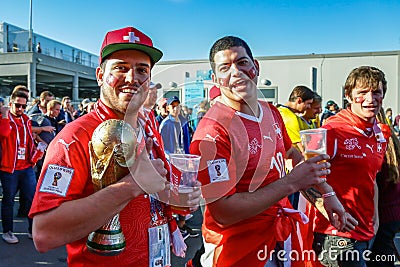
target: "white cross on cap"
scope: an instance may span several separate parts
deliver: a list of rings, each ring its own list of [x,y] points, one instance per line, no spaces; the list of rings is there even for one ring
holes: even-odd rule
[[[127,40],[131,43],[135,43],[140,41],[140,38],[134,35],[136,34],[133,32],[129,32],[129,35],[127,36],[123,36],[123,40]]]

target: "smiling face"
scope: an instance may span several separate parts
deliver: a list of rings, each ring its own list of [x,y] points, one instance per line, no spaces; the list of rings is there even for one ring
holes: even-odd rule
[[[371,88],[361,86],[356,88],[351,91],[351,96],[347,98],[351,103],[351,108],[352,112],[362,119],[369,122],[373,123],[379,111],[382,106],[382,102],[384,97],[384,93],[382,84],[380,82],[378,88],[374,90]]]
[[[133,50],[121,50],[111,54],[100,67],[96,68],[96,75],[98,84],[101,88],[101,93],[100,98],[105,104],[116,112],[119,117],[123,118],[129,106],[130,111],[138,111],[145,100],[148,93],[151,73],[151,61],[149,56],[141,51]]]
[[[225,97],[226,100],[234,102],[245,102],[251,100],[257,99],[257,86],[256,86],[259,68],[256,61],[251,60],[246,51],[243,47],[239,46],[217,52],[214,57],[215,68],[215,72],[213,75],[213,81],[220,85],[221,92]]]

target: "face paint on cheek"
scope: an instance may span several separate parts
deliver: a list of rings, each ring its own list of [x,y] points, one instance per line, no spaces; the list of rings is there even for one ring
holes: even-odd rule
[[[229,83],[231,75],[229,74],[228,74],[224,77],[218,78],[218,83],[223,86],[225,87],[229,87]]]
[[[119,80],[118,78],[114,76],[110,73],[108,77],[106,78],[106,82],[110,87],[114,87],[118,84]]]
[[[256,70],[255,66],[253,66],[248,70],[243,70],[243,73],[247,75],[251,80],[255,78],[257,74],[257,70]]]
[[[354,103],[360,103],[364,102],[364,97],[355,97],[354,99]]]

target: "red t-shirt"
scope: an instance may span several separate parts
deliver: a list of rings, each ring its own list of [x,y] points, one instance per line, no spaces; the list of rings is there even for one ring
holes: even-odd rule
[[[290,139],[287,134],[280,113],[275,107],[264,102],[260,102],[261,113],[259,119],[241,114],[221,103],[217,102],[206,114],[200,122],[194,135],[190,149],[191,153],[201,155],[199,179],[202,183],[202,193],[208,203],[219,198],[239,192],[248,192],[267,185],[286,175],[284,161],[286,152],[292,145]],[[266,245],[270,248],[274,248],[278,239],[276,235],[277,217],[282,207],[290,207],[286,197],[270,208],[257,215],[225,228],[219,227],[206,207],[204,216],[203,233],[206,242],[212,243],[223,248],[216,262],[225,266],[239,266],[243,264],[250,266],[264,265],[263,261],[257,260],[257,252]]]
[[[88,143],[91,139],[94,130],[103,121],[109,119],[117,119],[116,115],[100,101],[95,104],[95,111],[88,114],[66,125],[64,129],[57,135],[48,148],[42,171],[30,212],[31,218],[37,214],[60,206],[63,202],[83,198],[94,193],[90,173],[91,173]],[[100,256],[89,251],[86,246],[87,237],[81,239],[67,245],[68,259],[68,266],[108,266],[130,266],[149,267],[149,245],[148,230],[151,224],[150,205],[149,196],[141,195],[130,201],[128,205],[120,212],[119,218],[122,230],[126,240],[126,249],[117,256]],[[61,178],[54,182],[55,172],[61,173]]]
[[[374,235],[373,227],[374,203],[374,183],[376,175],[381,168],[386,150],[387,142],[382,136],[380,142],[374,133],[370,137],[363,133],[373,129],[374,125],[363,121],[348,109],[329,118],[327,122],[323,127],[327,129],[327,151],[331,158],[331,174],[327,176],[327,181],[332,187],[344,207],[354,218],[358,220],[358,225],[353,231],[347,232],[339,232],[325,219],[321,213],[317,212],[317,216],[315,232],[322,233],[350,238],[360,241],[366,241],[371,239]]]

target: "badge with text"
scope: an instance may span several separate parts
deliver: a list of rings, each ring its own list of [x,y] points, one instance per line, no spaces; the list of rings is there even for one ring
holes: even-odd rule
[[[54,164],[50,164],[47,168],[41,185],[39,191],[44,192],[51,193],[63,196],[66,196],[67,190],[69,187],[74,171],[74,169],[68,168]]]

